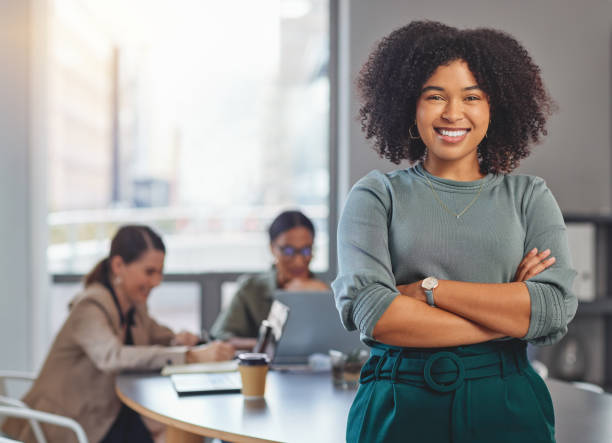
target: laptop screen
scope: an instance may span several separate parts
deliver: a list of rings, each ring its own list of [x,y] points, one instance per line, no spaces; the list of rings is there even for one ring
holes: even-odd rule
[[[358,332],[345,330],[341,322],[339,314],[336,308],[332,291],[306,292],[298,292],[276,291],[274,295],[276,301],[284,307],[283,311],[287,314],[280,338],[277,342],[273,357],[271,361],[276,364],[306,364],[310,355],[317,353],[327,354],[332,348],[346,353],[356,349],[369,349],[360,341]]]
[[[257,343],[252,351],[266,354],[269,362],[273,362],[276,352],[276,346],[280,339],[289,314],[290,308],[277,300],[274,300],[273,302],[267,319],[263,321],[260,327]]]

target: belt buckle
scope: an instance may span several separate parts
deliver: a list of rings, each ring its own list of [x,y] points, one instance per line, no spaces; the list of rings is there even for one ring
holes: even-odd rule
[[[426,362],[424,368],[424,378],[428,386],[432,389],[439,392],[448,392],[453,391],[460,387],[464,380],[465,374],[465,368],[459,357],[455,354],[450,352],[442,351],[430,356]],[[433,379],[431,372],[434,362],[444,358],[451,360],[456,365],[458,372],[457,378],[451,384],[445,384],[439,383]]]

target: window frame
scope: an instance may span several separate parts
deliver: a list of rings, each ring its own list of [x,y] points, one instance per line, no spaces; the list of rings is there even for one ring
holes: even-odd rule
[[[328,27],[329,36],[328,45],[329,52],[328,71],[329,80],[328,149],[328,177],[329,183],[328,206],[329,210],[327,222],[328,230],[328,266],[327,270],[319,274],[324,281],[331,282],[335,277],[337,270],[337,256],[336,231],[338,215],[338,74],[339,0],[328,0],[329,4]],[[164,273],[164,282],[195,282],[200,286],[201,325],[203,329],[209,330],[221,310],[221,290],[224,283],[235,280],[243,274],[255,274],[254,272],[231,272],[173,273]],[[73,273],[51,273],[52,284],[72,284],[82,282],[84,275]]]

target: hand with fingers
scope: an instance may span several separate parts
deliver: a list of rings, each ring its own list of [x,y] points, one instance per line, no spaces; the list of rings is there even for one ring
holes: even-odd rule
[[[201,338],[191,332],[185,331],[179,331],[171,341],[171,346],[193,346],[197,345]]]
[[[523,282],[539,274],[551,266],[555,263],[555,257],[550,257],[551,252],[549,248],[539,253],[537,248],[534,248],[527,253],[521,262],[518,267],[513,282]]]
[[[550,257],[551,252],[549,248],[539,253],[537,248],[534,248],[527,253],[519,265],[516,272],[513,282],[520,282],[525,281],[539,274],[551,266],[555,263],[555,257]],[[397,290],[403,295],[408,296],[426,303],[426,297],[424,292],[421,287],[421,280],[410,284],[398,285]]]
[[[186,353],[186,363],[208,362],[215,361],[221,361],[230,360],[234,358],[235,348],[230,344],[219,341],[214,341],[207,344],[191,347]]]

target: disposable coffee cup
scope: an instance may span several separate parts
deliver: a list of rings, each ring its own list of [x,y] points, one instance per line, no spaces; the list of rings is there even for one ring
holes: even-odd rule
[[[239,369],[242,381],[242,393],[245,399],[263,398],[265,391],[266,377],[268,370],[268,362],[267,355],[262,353],[243,353],[238,355],[239,365]]]

